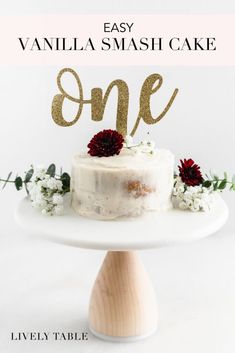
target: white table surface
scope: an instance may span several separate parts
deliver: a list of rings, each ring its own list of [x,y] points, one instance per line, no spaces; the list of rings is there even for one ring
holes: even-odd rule
[[[235,349],[234,329],[235,315],[235,245],[234,195],[225,195],[230,209],[230,218],[226,225],[215,235],[195,243],[139,252],[149,272],[156,290],[160,313],[159,332],[148,339],[130,344],[115,344],[98,340],[90,334],[88,342],[22,342],[10,340],[10,331],[58,331],[62,332],[87,330],[87,307],[91,288],[104,255],[103,251],[87,250],[56,244],[28,235],[15,224],[13,217],[13,211],[18,202],[15,192],[9,190],[1,194],[0,257],[0,347],[1,353],[38,353],[60,353],[113,352],[118,353],[135,352],[140,353],[144,351],[152,353],[232,353]],[[18,194],[18,200],[23,196]]]

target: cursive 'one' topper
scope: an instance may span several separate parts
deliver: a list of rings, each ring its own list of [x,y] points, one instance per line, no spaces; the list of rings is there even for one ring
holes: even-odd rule
[[[59,73],[57,79],[57,83],[60,93],[54,96],[52,104],[52,117],[56,124],[63,126],[72,126],[77,122],[81,115],[84,104],[91,104],[91,119],[94,121],[102,121],[106,104],[111,91],[116,85],[118,92],[117,108],[116,117],[116,130],[124,136],[127,134],[127,126],[129,102],[129,91],[128,86],[125,81],[118,79],[111,82],[104,95],[101,88],[93,88],[91,91],[91,99],[84,99],[81,81],[77,73],[72,68],[64,68]],[[163,79],[161,75],[155,73],[147,77],[142,86],[139,101],[139,112],[134,126],[130,134],[133,136],[137,129],[141,119],[147,124],[154,124],[160,121],[165,115],[171,106],[179,90],[175,89],[164,109],[157,117],[153,117],[151,112],[150,101],[151,95],[158,91],[162,85]],[[78,97],[74,97],[67,93],[62,86],[61,78],[64,73],[71,73],[78,85]],[[64,100],[67,99],[78,104],[78,109],[76,114],[72,121],[68,121],[64,119],[62,111]]]

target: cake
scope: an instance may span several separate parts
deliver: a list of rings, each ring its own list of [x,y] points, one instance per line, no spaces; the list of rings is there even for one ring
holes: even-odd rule
[[[146,153],[139,151],[135,148],[122,148],[119,153],[108,157],[93,156],[88,153],[83,153],[75,155],[72,162],[72,171],[71,175],[72,185],[72,207],[79,215],[95,219],[106,220],[110,220],[122,217],[134,217],[143,215],[149,211],[164,211],[168,210],[172,207],[171,196],[173,187],[174,165],[174,156],[170,151],[163,149],[154,150],[153,153]]]

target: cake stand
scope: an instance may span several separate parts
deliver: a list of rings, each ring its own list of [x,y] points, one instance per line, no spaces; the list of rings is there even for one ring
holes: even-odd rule
[[[145,217],[132,219],[120,219],[116,221],[96,221],[80,217],[67,205],[65,215],[50,217],[44,216],[30,206],[30,202],[26,199],[21,200],[16,212],[16,219],[19,225],[25,229],[55,242],[82,248],[108,250],[92,290],[89,308],[89,324],[91,332],[96,336],[103,339],[113,341],[135,341],[146,337],[157,331],[158,313],[155,295],[151,282],[145,269],[135,250],[156,248],[190,242],[204,238],[218,231],[224,224],[228,217],[228,209],[222,198],[218,196],[212,209],[207,213],[200,212],[196,213],[174,209],[166,212],[150,213]]]

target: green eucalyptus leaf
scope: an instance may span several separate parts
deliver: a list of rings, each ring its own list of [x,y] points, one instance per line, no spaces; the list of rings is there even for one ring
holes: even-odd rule
[[[224,179],[228,180],[226,179],[228,179],[227,172],[224,172]]]
[[[23,182],[21,177],[17,176],[15,179],[15,186],[17,190],[20,190],[22,188]]]
[[[8,176],[2,188],[3,190],[5,188],[12,174],[12,173],[11,171],[8,175]]]
[[[235,175],[233,175],[232,180],[232,184],[235,184]]]
[[[213,189],[215,192],[218,188],[219,181],[217,181],[213,183]]]
[[[50,175],[50,177],[54,177],[56,172],[56,169],[55,164],[51,164],[48,168],[46,173]]]
[[[235,191],[235,184],[232,185],[232,190]]]
[[[227,184],[227,181],[228,180],[224,179],[219,183],[218,188],[220,190],[221,190],[225,189]]]
[[[34,170],[31,168],[26,174],[24,182],[27,183],[31,180],[32,176],[33,176]]]
[[[65,192],[69,192],[70,190],[70,181],[71,179],[69,174],[65,172],[61,175],[61,178],[60,178],[62,182],[63,186],[63,191]]]
[[[211,186],[212,182],[209,180],[205,180],[203,183],[203,187],[209,188]]]

